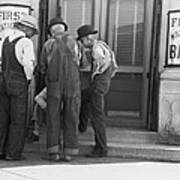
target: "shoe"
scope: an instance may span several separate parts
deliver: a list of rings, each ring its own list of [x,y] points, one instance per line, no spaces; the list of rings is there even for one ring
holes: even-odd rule
[[[0,160],[6,159],[5,158],[5,154],[0,154]]]
[[[17,157],[6,156],[5,159],[5,160],[10,161],[18,161],[25,160],[27,159],[23,156]]]
[[[52,154],[48,154],[47,156],[41,158],[44,160],[52,161],[56,162],[60,161],[60,155],[57,153],[50,153]]]
[[[78,129],[80,133],[83,133],[87,130],[88,124],[89,119],[86,117],[82,117],[82,115],[80,115],[79,124],[78,125]]]
[[[95,147],[92,151],[92,152],[86,155],[86,157],[93,158],[98,158],[107,157],[107,150],[103,150],[99,148],[97,148]]]
[[[70,162],[72,159],[72,157],[68,155],[63,155],[62,157],[62,161],[66,162]]]
[[[33,132],[28,139],[28,142],[38,142],[39,140],[39,136],[34,134]]]
[[[72,160],[71,156],[67,155],[61,155],[57,153],[51,153],[53,154],[49,154],[45,157],[42,157],[43,160],[45,160],[57,162],[70,162]]]
[[[39,135],[37,135],[33,133],[32,132],[32,136],[31,137],[33,141],[39,141]]]

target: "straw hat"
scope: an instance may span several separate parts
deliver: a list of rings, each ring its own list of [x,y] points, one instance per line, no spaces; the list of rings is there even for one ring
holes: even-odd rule
[[[14,26],[15,25],[16,27],[16,24],[24,25],[25,26],[31,28],[35,30],[35,33],[38,33],[38,27],[37,20],[35,19],[36,18],[30,15],[23,15],[23,16],[19,21],[15,22]]]

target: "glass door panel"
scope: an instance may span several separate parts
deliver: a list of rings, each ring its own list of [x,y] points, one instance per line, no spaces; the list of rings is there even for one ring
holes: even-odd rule
[[[62,13],[63,17],[67,22],[69,26],[69,31],[75,38],[76,36],[76,31],[78,27],[84,24],[92,24],[92,22],[93,0],[63,0],[62,5]]]
[[[143,42],[143,38],[144,16],[144,0],[110,0],[109,29],[108,41],[111,45],[116,53],[117,59],[119,65],[132,66],[142,65],[143,61],[143,53],[142,49]]]
[[[108,42],[111,46],[115,52],[118,65],[119,65],[119,70],[115,77],[112,81],[110,92],[107,96],[107,104],[106,102],[107,114],[110,116],[119,116],[127,118],[128,116],[128,120],[120,122],[121,125],[126,124],[141,124],[141,120],[142,94],[142,90],[144,66],[144,50],[143,52],[144,44],[144,31],[145,1],[143,0],[109,0],[108,35]],[[142,121],[142,127],[144,124]]]

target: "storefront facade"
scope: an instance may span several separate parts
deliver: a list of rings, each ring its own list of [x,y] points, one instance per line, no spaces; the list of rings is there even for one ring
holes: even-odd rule
[[[119,68],[115,77],[113,78],[110,91],[106,98],[105,108],[108,119],[108,123],[114,126],[126,128],[152,130],[157,131],[165,137],[171,132],[175,135],[179,133],[178,127],[180,127],[179,122],[180,116],[178,111],[180,95],[178,91],[180,88],[180,69],[176,66],[167,66],[166,61],[166,57],[168,29],[168,12],[174,10],[180,10],[180,0],[91,0],[36,0],[22,1],[15,0],[8,3],[15,4],[25,4],[30,7],[30,13],[34,15],[38,18],[40,27],[40,34],[34,41],[36,45],[37,58],[43,43],[47,38],[47,24],[52,17],[61,16],[68,24],[70,33],[76,38],[76,31],[79,26],[83,24],[89,24],[93,25],[95,29],[99,30],[99,38],[105,40],[111,47],[114,50]],[[7,1],[0,0],[0,4],[5,3],[7,6]]]
[[[162,3],[162,18],[161,29],[159,59],[160,84],[159,93],[159,102],[158,131],[162,138],[167,141],[175,140],[179,141],[180,129],[180,74],[180,70],[179,66],[180,62],[179,55],[179,47],[180,43],[179,39],[180,27],[179,20],[180,2],[177,0],[163,0]]]
[[[110,91],[106,98],[106,111],[108,118],[108,123],[114,126],[129,128],[152,129],[148,114],[149,112],[149,91],[151,54],[152,34],[153,26],[154,0],[144,1],[146,0],[75,0],[62,0],[60,1],[56,1],[58,12],[69,25],[70,32],[76,38],[76,31],[79,26],[83,24],[89,24],[93,25],[95,29],[99,30],[99,38],[104,40],[109,44],[116,54],[116,57],[119,68],[115,78],[113,78]]]

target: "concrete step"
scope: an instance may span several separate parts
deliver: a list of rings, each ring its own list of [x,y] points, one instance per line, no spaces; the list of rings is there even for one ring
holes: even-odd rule
[[[151,145],[145,144],[116,144],[116,145],[109,143],[108,146],[108,156],[112,157],[127,158],[131,158],[147,160],[160,161],[180,162],[180,147],[174,146],[165,145],[155,144]],[[92,150],[93,144],[91,142],[81,142],[80,154],[84,155],[85,154],[89,153]],[[90,145],[89,145],[90,143],[92,144]]]
[[[118,157],[123,158],[131,158],[151,160],[161,161],[165,161],[180,162],[180,146],[174,145],[173,147],[172,145],[158,144],[158,140],[157,133],[153,132],[143,131],[125,130],[117,128],[107,128],[108,150],[108,156]],[[82,134],[81,133],[79,137],[80,147],[80,155],[83,155],[88,153],[91,151],[94,144],[94,140],[93,132],[91,128],[88,128],[87,132]],[[26,144],[25,148],[25,152],[32,152],[36,153],[41,152],[46,152],[46,134],[44,130],[41,136],[40,141],[32,144]]]
[[[130,144],[153,144],[157,142],[157,133],[155,132],[150,131],[134,130],[130,130],[118,128],[108,127],[106,128],[107,136],[107,141],[111,143],[114,142],[112,143]],[[94,139],[94,133],[91,127],[89,127],[85,133],[80,134],[79,139],[83,141],[84,140],[89,141],[93,141]]]

